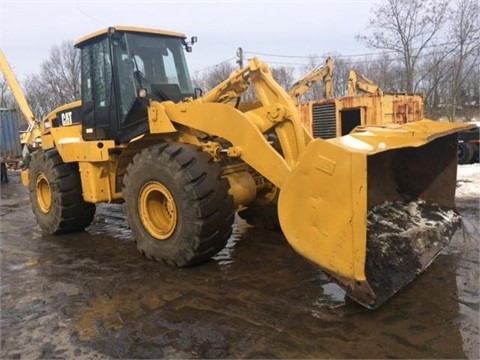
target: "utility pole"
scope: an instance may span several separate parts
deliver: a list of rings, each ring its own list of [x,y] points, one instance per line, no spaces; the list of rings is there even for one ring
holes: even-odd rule
[[[239,68],[242,69],[244,65],[244,53],[242,48],[240,46],[237,50],[236,54],[238,58],[237,63],[238,65],[239,63]]]

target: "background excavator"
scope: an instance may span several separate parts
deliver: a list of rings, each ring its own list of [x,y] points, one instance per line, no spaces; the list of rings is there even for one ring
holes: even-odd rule
[[[307,73],[288,91],[299,108],[302,122],[312,136],[318,138],[328,139],[349,134],[355,127],[366,125],[401,124],[422,120],[424,116],[424,102],[422,94],[386,93],[375,83],[355,70],[350,70],[347,85],[347,96],[341,97],[335,97],[333,93],[332,79],[333,75],[333,59],[328,58],[326,64],[323,68],[324,73],[329,73],[325,78],[316,76],[315,69]],[[310,88],[318,80],[323,80],[326,92],[323,98],[305,102],[298,101]],[[303,87],[302,84],[309,84]]]
[[[360,93],[374,94],[383,95],[383,92],[378,85],[368,78],[362,74],[353,69],[349,71],[349,76],[347,86],[347,92],[348,96],[354,96]]]
[[[354,69],[350,70],[347,85],[347,96],[341,97],[334,97],[332,83],[333,79],[333,59],[328,58],[324,67],[314,69],[306,74],[291,87],[289,93],[301,112],[301,118],[303,123],[312,136],[327,139],[348,134],[356,126],[366,125],[401,124],[424,119],[424,103],[423,94],[419,93],[408,94],[402,93],[386,93],[374,82]],[[459,133],[458,152],[458,164],[466,164],[478,161],[478,148],[479,140],[478,123],[473,122],[474,127]],[[305,102],[300,101],[301,96],[305,95],[314,84],[322,79],[325,91],[323,98]]]
[[[289,90],[288,93],[291,96],[295,103],[297,105],[301,104],[300,98],[309,91],[310,88],[318,81],[322,80],[324,87],[324,91],[323,98],[333,98],[333,83],[332,85],[333,78],[334,62],[332,58],[328,57],[323,66],[318,67],[314,68],[301,77],[297,82],[295,82]]]
[[[230,236],[236,210],[250,223],[270,228],[279,225],[291,246],[301,255],[332,276],[351,298],[371,309],[375,309],[422,272],[448,243],[461,221],[455,209],[456,155],[457,133],[466,126],[424,120],[395,126],[357,127],[348,135],[327,140],[313,138],[302,124],[300,115],[290,95],[275,82],[267,65],[256,58],[250,60],[245,68],[235,71],[224,81],[201,97],[192,87],[184,52],[192,49],[184,34],[168,31],[119,26],[101,30],[78,40],[75,45],[82,53],[82,100],[56,108],[40,122],[41,148],[33,151],[29,168],[22,172],[22,183],[28,187],[33,211],[42,230],[52,235],[84,230],[93,221],[96,203],[124,202],[132,237],[139,251],[149,258],[178,266],[188,266],[206,261],[223,248]],[[251,85],[258,99],[249,103],[236,101]]]

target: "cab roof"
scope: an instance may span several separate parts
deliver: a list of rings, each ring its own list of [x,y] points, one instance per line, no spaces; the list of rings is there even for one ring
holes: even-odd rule
[[[111,28],[115,29],[115,31],[132,32],[136,32],[162,35],[181,38],[185,39],[186,38],[185,34],[177,32],[157,29],[144,28],[140,27],[120,26],[113,26],[108,28],[102,29],[85,36],[75,41],[74,46],[76,47],[80,47],[86,43],[98,37],[104,36],[108,33]]]

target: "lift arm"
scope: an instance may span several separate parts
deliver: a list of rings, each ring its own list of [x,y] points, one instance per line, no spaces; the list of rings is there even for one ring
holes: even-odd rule
[[[281,188],[283,182],[292,168],[296,165],[308,142],[312,140],[305,131],[302,125],[298,111],[291,98],[283,88],[276,83],[267,65],[256,58],[252,58],[244,69],[235,71],[228,79],[221,83],[201,97],[192,101],[181,103],[166,102],[162,103],[168,118],[175,122],[208,134],[214,134],[231,142],[232,147],[228,149],[229,156],[240,158],[261,174],[276,186]],[[240,96],[250,83],[255,89],[255,93],[258,99],[257,107],[244,111],[222,104]],[[277,151],[268,141],[264,135],[275,131],[282,152]]]
[[[26,119],[29,125],[33,125],[35,121],[35,118],[32,111],[18,82],[2,51],[0,49],[0,67],[6,80],[8,85],[12,92],[19,106],[22,113]]]
[[[0,50],[0,68],[10,89],[18,104],[18,105],[28,124],[28,129],[21,137],[21,143],[29,145],[34,146],[36,138],[40,136],[40,130],[37,123],[36,119],[16,78],[2,50]]]

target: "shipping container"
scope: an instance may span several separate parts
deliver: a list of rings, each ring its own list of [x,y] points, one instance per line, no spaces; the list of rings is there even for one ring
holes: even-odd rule
[[[22,158],[22,149],[20,141],[20,136],[18,124],[18,120],[17,111],[14,109],[10,109],[0,108],[0,162],[5,162],[14,161]]]

